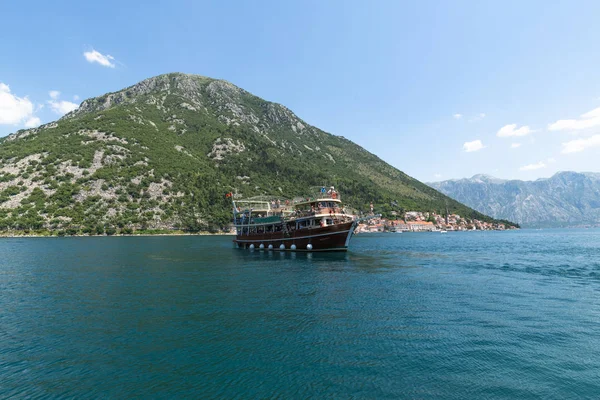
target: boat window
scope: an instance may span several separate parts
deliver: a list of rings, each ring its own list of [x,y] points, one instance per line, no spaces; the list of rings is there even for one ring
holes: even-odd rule
[[[266,227],[265,232],[269,233],[272,232],[273,232],[273,225],[269,225],[267,226]]]
[[[282,225],[275,225],[274,227],[274,231],[276,232],[280,232],[282,229]]]
[[[264,226],[260,226],[258,227],[257,228],[257,233],[261,234],[264,233],[265,228]]]
[[[333,219],[329,219],[329,217],[326,221],[327,225],[333,225]]]

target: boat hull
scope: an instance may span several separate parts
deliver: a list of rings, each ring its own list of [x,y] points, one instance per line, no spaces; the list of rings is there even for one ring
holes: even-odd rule
[[[249,248],[253,244],[255,249],[260,249],[261,243],[266,251],[270,245],[274,246],[272,250],[299,251],[346,251],[350,240],[354,232],[356,226],[355,222],[349,222],[323,227],[302,229],[287,233],[282,232],[248,235],[237,235],[234,241],[238,247],[245,248]],[[285,248],[279,248],[283,244]],[[295,245],[295,249],[292,249],[292,245]]]

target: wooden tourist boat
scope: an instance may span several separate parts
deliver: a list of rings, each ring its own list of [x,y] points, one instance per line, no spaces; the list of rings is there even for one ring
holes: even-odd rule
[[[342,206],[340,195],[333,187],[327,189],[323,187],[315,190],[315,194],[308,197],[291,200],[274,199],[267,197],[256,197],[244,200],[233,200],[234,223],[236,230],[236,237],[233,242],[240,248],[289,251],[346,251],[357,224],[357,219]]]

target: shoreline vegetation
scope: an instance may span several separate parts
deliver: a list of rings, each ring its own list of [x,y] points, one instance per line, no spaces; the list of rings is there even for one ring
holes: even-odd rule
[[[456,214],[449,215],[445,218],[441,215],[432,212],[406,211],[400,217],[394,214],[394,219],[384,217],[371,213],[372,218],[358,224],[354,233],[391,232],[432,232],[436,231],[505,230],[520,229],[518,225],[514,226],[498,222],[494,224],[474,219],[464,218]],[[210,229],[184,229],[172,227],[168,228],[137,228],[126,226],[116,228],[110,225],[98,224],[94,227],[82,226],[68,226],[61,229],[51,229],[40,227],[36,229],[32,227],[27,228],[0,230],[0,238],[37,237],[102,237],[113,236],[124,237],[147,236],[220,236],[225,235],[236,236],[236,229],[231,225],[217,227],[215,226]]]
[[[228,232],[213,232],[207,231],[189,232],[178,230],[141,230],[130,233],[124,233],[120,232],[112,233],[94,234],[77,232],[75,233],[68,233],[64,231],[34,230],[36,231],[8,231],[0,232],[0,238],[38,237],[112,237],[110,236],[119,237],[164,236],[220,236],[235,235],[234,233]]]

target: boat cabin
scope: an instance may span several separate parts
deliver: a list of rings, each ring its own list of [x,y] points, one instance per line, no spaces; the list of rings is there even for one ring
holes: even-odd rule
[[[263,197],[256,197],[251,199],[233,202],[234,210],[234,221],[238,234],[244,236],[272,234],[282,232],[288,234],[299,230],[321,228],[352,221],[352,216],[346,214],[339,195],[332,186],[328,191],[322,188],[310,197],[296,198],[291,201],[286,199],[271,199]]]

